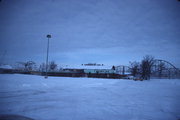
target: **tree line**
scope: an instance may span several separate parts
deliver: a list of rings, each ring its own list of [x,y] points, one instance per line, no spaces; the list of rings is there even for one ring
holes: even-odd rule
[[[46,64],[44,63],[40,63],[42,64],[38,65],[33,61],[28,61],[26,62],[17,62],[15,66],[15,70],[16,69],[24,71],[36,71],[45,72],[46,70]],[[58,70],[58,64],[55,63],[55,61],[50,61],[48,64],[48,71],[53,72]]]
[[[144,56],[141,62],[135,62],[137,61],[131,62],[130,63],[130,70],[131,74],[135,77],[137,77],[141,79],[147,80],[151,78],[150,77],[152,72],[152,67],[154,63],[154,57],[149,55],[145,55],[147,56]]]

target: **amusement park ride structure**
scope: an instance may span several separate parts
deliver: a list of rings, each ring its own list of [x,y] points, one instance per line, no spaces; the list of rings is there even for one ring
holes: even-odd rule
[[[180,70],[171,63],[165,60],[157,59],[155,59],[154,62],[154,64],[152,68],[152,76],[157,77],[161,77],[159,78],[163,77],[174,78],[179,78],[180,76]]]
[[[176,67],[171,63],[165,60],[157,59],[155,59],[152,68],[151,76],[153,77],[162,78],[180,78],[180,69],[179,69]],[[116,69],[116,73],[120,74],[124,74],[123,75],[125,74],[128,75],[126,74],[131,74],[131,67],[129,66],[120,65],[115,67]]]

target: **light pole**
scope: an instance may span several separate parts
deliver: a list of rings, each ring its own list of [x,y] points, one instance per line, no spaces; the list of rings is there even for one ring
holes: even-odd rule
[[[47,75],[48,69],[48,61],[49,49],[49,40],[51,37],[52,36],[48,34],[46,37],[48,38],[47,48],[47,52],[46,63],[46,73],[45,78],[48,78],[48,73]]]

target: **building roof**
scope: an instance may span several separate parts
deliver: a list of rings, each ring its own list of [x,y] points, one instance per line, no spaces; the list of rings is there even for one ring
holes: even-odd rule
[[[8,65],[0,65],[0,68],[3,69],[12,69],[12,66]]]
[[[91,65],[82,64],[78,65],[68,65],[60,66],[64,69],[112,69],[112,66],[110,65]]]

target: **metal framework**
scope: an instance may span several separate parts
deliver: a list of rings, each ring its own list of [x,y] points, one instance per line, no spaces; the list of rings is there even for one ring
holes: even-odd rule
[[[130,67],[129,66],[119,65],[120,66],[115,66],[116,73],[124,75],[126,74],[130,74]]]
[[[179,78],[180,76],[180,70],[171,63],[165,60],[157,59],[155,59],[154,62],[154,64],[152,68],[152,76],[158,77],[162,78],[160,77],[173,78]]]
[[[151,75],[152,77],[165,78],[180,78],[180,70],[171,63],[165,60],[157,59],[156,60],[155,58],[154,63],[152,67],[152,71]],[[115,66],[116,73],[124,75],[127,74],[131,74],[131,68],[129,66],[119,65],[120,66]]]

